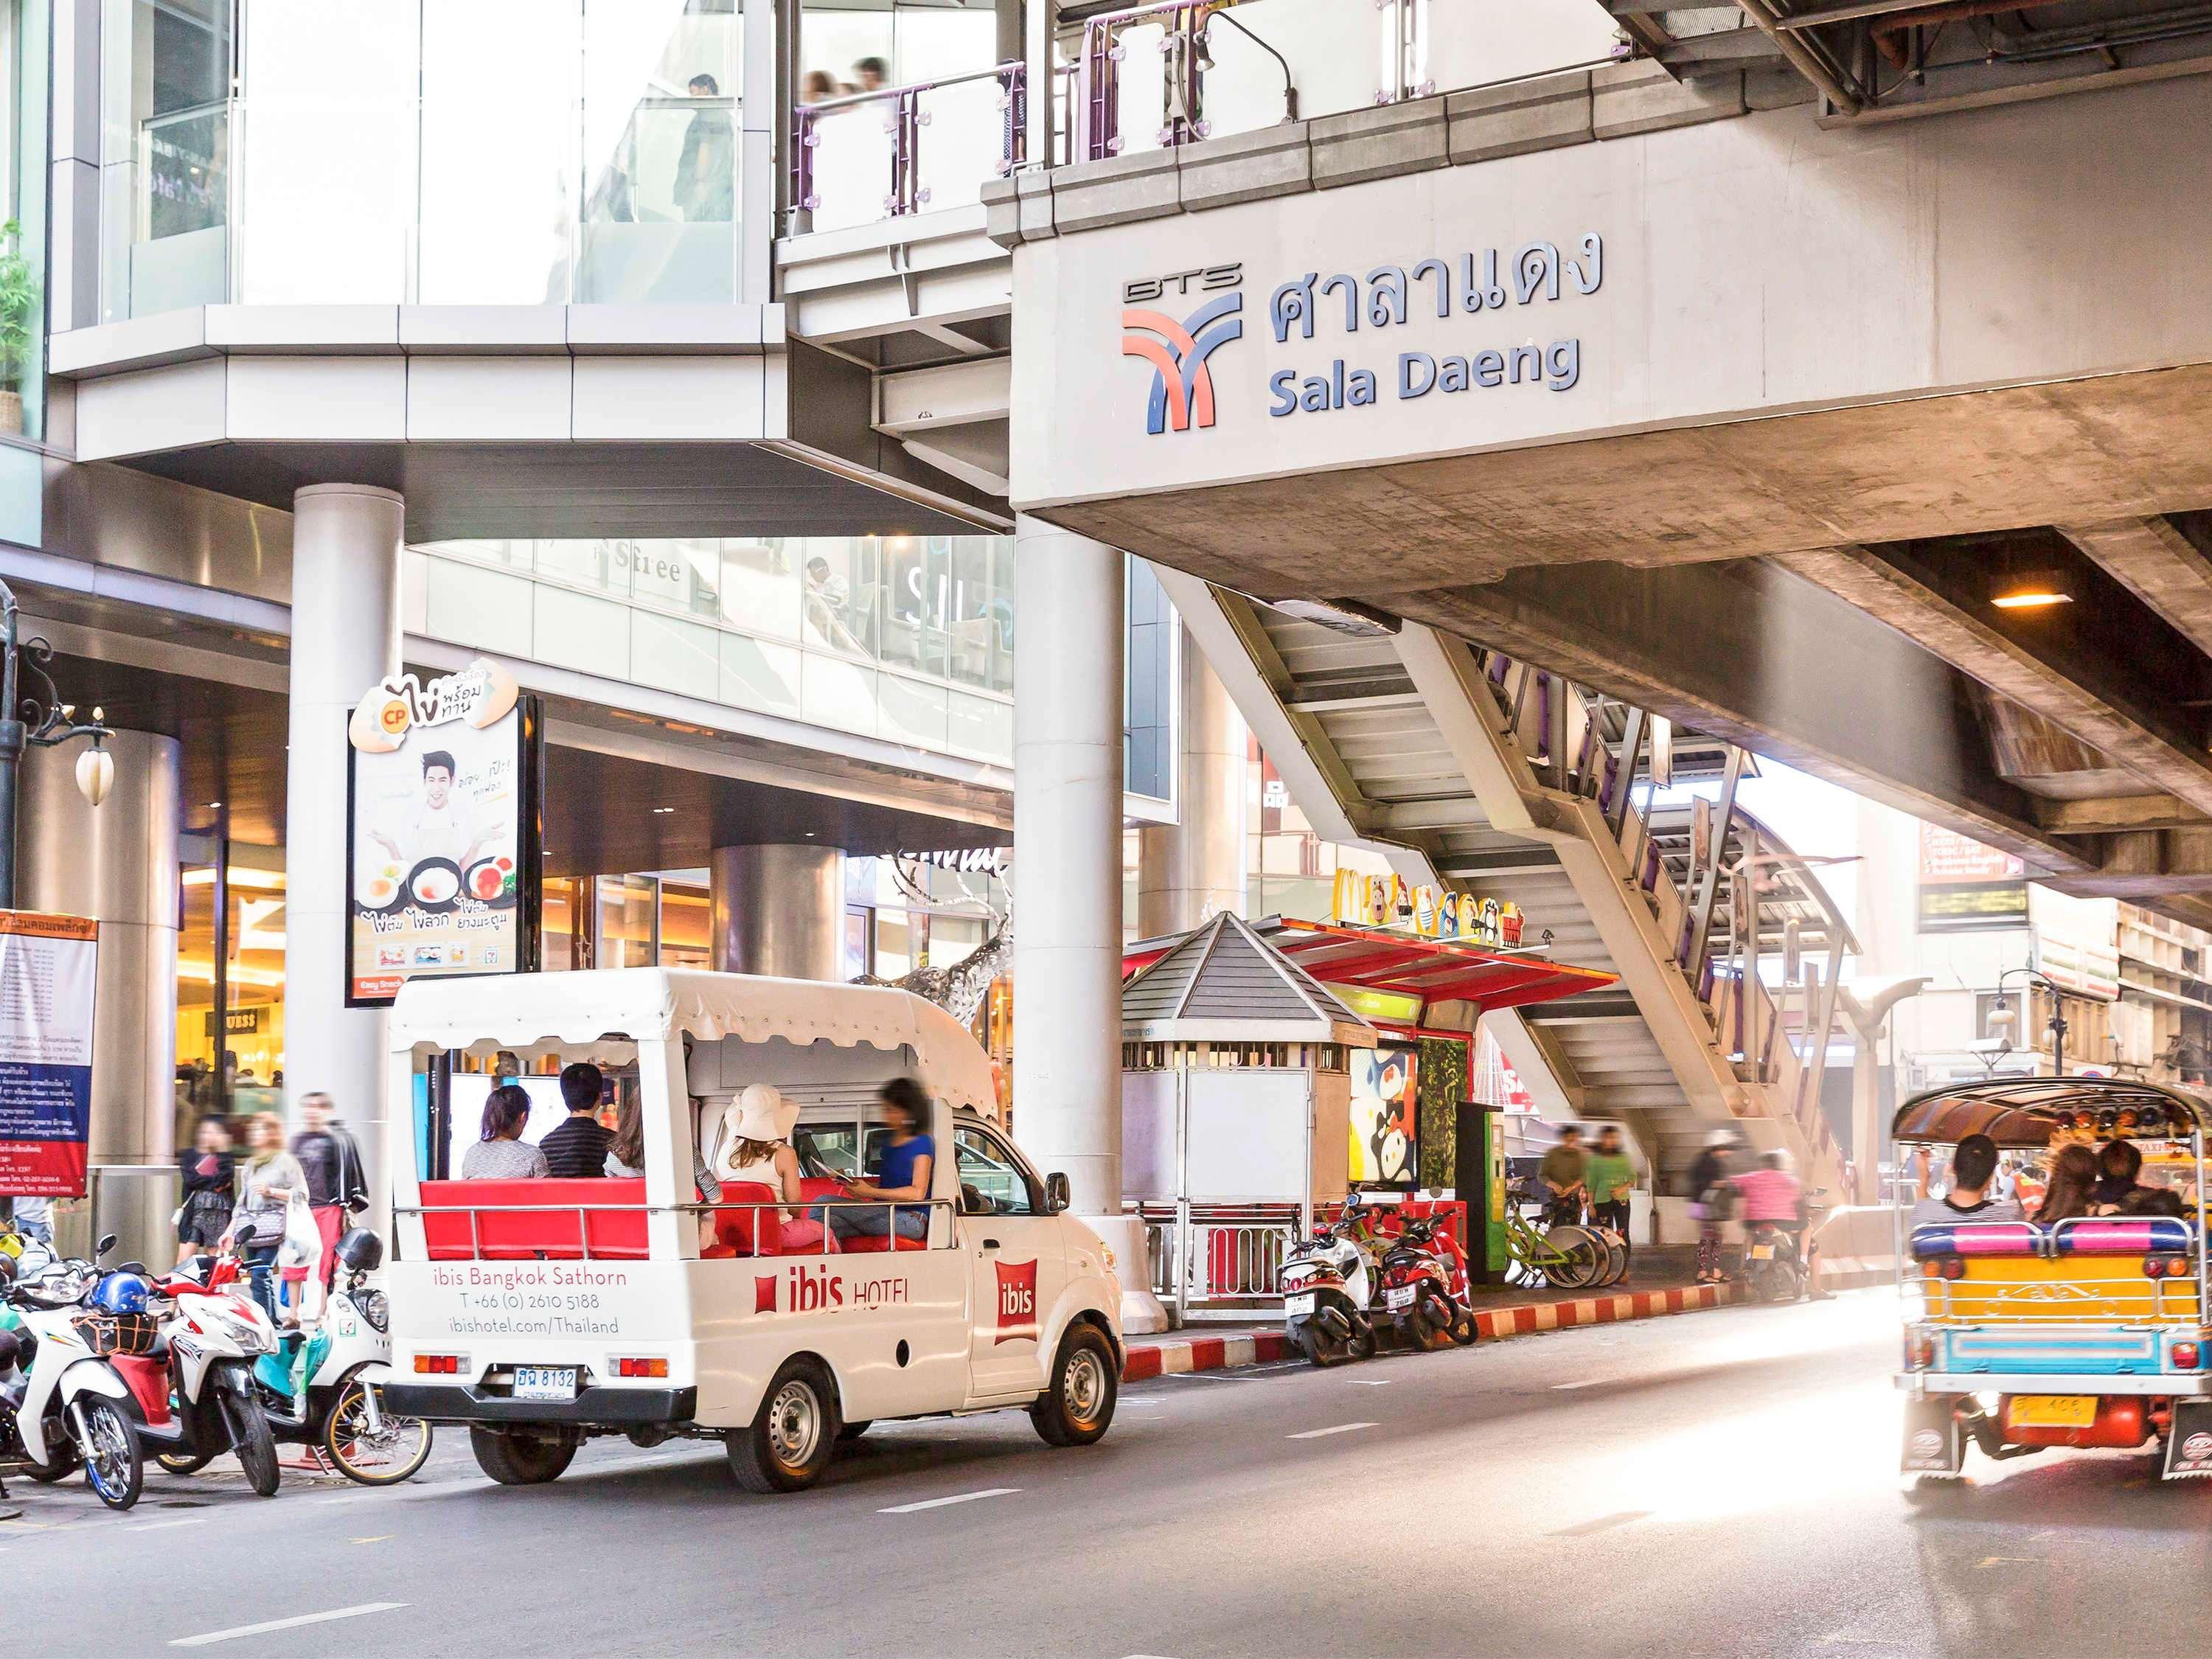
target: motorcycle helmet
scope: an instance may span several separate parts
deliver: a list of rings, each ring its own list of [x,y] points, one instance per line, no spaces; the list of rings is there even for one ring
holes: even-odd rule
[[[105,1274],[94,1286],[85,1304],[93,1312],[110,1315],[143,1314],[149,1312],[152,1287],[148,1279],[140,1273],[119,1271]]]
[[[383,1252],[381,1239],[375,1232],[365,1228],[356,1227],[349,1230],[337,1240],[335,1257],[340,1266],[351,1272],[368,1273],[380,1266]]]

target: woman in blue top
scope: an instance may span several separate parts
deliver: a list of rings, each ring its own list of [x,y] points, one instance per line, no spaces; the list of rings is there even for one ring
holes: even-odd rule
[[[884,1084],[878,1097],[890,1127],[890,1138],[880,1146],[876,1182],[840,1176],[848,1197],[820,1204],[813,1212],[842,1238],[884,1236],[894,1225],[900,1238],[926,1239],[929,1216],[927,1207],[886,1209],[894,1200],[928,1200],[934,1163],[934,1140],[921,1130],[928,1117],[928,1102],[917,1082],[902,1076]]]

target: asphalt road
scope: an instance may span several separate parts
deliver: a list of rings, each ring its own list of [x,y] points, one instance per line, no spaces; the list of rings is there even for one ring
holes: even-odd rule
[[[1162,1379],[1126,1389],[1115,1429],[1097,1449],[1049,1451],[1019,1413],[876,1428],[811,1494],[763,1500],[739,1492],[716,1449],[597,1443],[552,1486],[502,1490],[483,1480],[457,1435],[407,1488],[382,1493],[292,1474],[275,1500],[252,1498],[229,1462],[191,1480],[154,1474],[137,1510],[109,1516],[82,1489],[9,1483],[24,1518],[0,1524],[0,1606],[9,1650],[41,1656],[168,1654],[185,1638],[222,1656],[535,1654],[1263,1656],[1345,1655],[2051,1655],[2200,1652],[2212,1598],[2212,1482],[2162,1486],[2149,1455],[2083,1452],[1977,1465],[1978,1484],[1923,1503],[1897,1480],[1894,1297],[1870,1291],[1820,1306],[1715,1310],[1315,1372],[1299,1364]],[[234,1636],[239,1626],[341,1613],[347,1616]]]

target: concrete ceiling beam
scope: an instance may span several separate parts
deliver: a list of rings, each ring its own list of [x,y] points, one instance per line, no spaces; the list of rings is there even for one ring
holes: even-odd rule
[[[2038,800],[2034,807],[2037,821],[2045,829],[2057,834],[2086,835],[2212,826],[2212,817],[2166,793],[2089,799]]]
[[[2038,823],[2033,798],[1996,774],[1962,676],[1940,659],[1845,601],[1762,561],[1732,561],[1647,568],[1593,562],[1566,568],[1528,568],[1493,583],[1379,597],[1388,609],[1564,674],[1578,683],[2023,857],[2034,870],[2090,870],[2095,860],[2085,848]]]
[[[2212,559],[2169,518],[2128,518],[2085,525],[2060,525],[2058,532],[2084,554],[2163,617],[2201,650],[2212,656]]]
[[[2212,753],[2172,711],[2172,693],[2143,682],[2134,664],[2115,660],[2110,653],[2068,650],[2069,641],[2055,629],[2028,623],[2002,628],[1961,584],[1947,579],[1944,571],[1901,549],[1848,546],[1777,556],[1775,562],[1873,617],[2000,694],[2036,712],[2142,779],[2151,790],[2167,792],[2191,806],[2212,813]]]

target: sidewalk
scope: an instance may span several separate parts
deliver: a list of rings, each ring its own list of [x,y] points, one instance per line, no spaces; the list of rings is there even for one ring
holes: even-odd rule
[[[1593,1324],[1645,1318],[1727,1305],[1740,1298],[1738,1286],[1696,1285],[1694,1245],[1646,1247],[1638,1250],[1623,1282],[1598,1291],[1553,1291],[1499,1286],[1480,1288],[1473,1298],[1480,1340],[1491,1340]],[[1278,1321],[1209,1326],[1131,1340],[1123,1376],[1126,1381],[1256,1364],[1295,1357]]]

